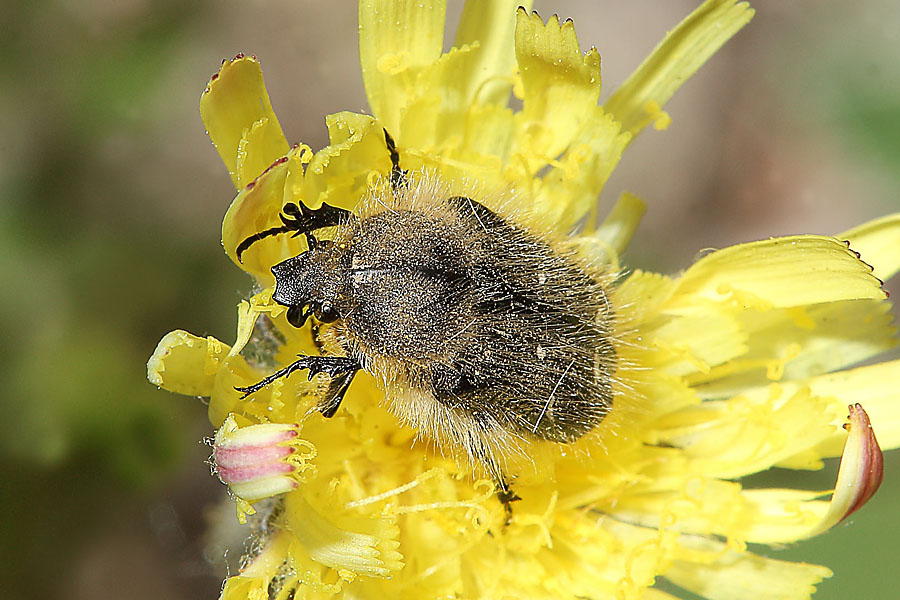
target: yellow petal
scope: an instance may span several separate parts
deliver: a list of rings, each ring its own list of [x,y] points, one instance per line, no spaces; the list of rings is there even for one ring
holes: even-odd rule
[[[302,548],[314,560],[323,565],[337,569],[344,569],[360,575],[386,577],[402,567],[402,557],[397,550],[399,530],[393,519],[372,517],[352,518],[338,515],[333,509],[324,514],[314,508],[304,497],[302,489],[285,497],[285,509],[288,525]]]
[[[297,255],[304,247],[300,239],[289,234],[282,234],[270,236],[255,243],[245,251],[239,261],[236,254],[237,245],[259,233],[282,224],[279,215],[285,203],[297,201],[293,193],[294,181],[303,177],[303,164],[308,158],[308,148],[298,147],[291,150],[288,155],[278,160],[253,181],[240,190],[227,211],[223,221],[222,240],[226,253],[236,265],[255,276],[261,285],[268,286],[275,282],[270,270],[272,266],[291,256]]]
[[[704,539],[682,537],[679,541],[695,560],[675,560],[664,574],[665,578],[679,586],[709,600],[808,600],[815,591],[815,585],[833,574],[824,566],[775,560],[744,552],[727,551],[724,544]]]
[[[514,34],[516,21],[512,18],[518,6],[524,6],[527,11],[533,2],[514,0],[468,0],[464,7],[454,46],[459,47],[477,42],[479,49],[475,60],[470,63],[465,71],[457,74],[463,89],[461,95],[480,104],[497,104],[505,106],[512,86],[512,77],[515,70]]]
[[[733,0],[707,0],[673,30],[667,33],[666,37],[631,76],[606,102],[605,109],[623,124],[624,130],[635,134],[658,117],[658,112],[680,86],[729,39],[748,23],[754,13],[747,3]]]
[[[257,59],[240,54],[230,61],[224,61],[220,71],[212,77],[201,97],[200,108],[202,118],[212,142],[218,151],[237,189],[241,188],[257,176],[274,161],[288,152],[289,146],[272,108]]]
[[[691,461],[691,469],[711,477],[734,478],[764,470],[779,462],[815,446],[833,435],[834,429],[833,405],[830,399],[817,396],[804,386],[772,384],[766,388],[760,388],[726,401],[707,402],[675,412],[660,418],[654,425],[661,441],[680,448]]]
[[[657,529],[662,528],[692,535],[715,536],[730,540],[733,545],[739,546],[748,543],[776,544],[790,542],[807,537],[810,531],[821,521],[827,510],[828,502],[817,500],[829,492],[776,489],[742,490],[739,483],[696,477],[686,479],[684,474],[670,473],[670,468],[665,468],[653,474],[654,480],[636,486],[615,498],[615,518],[640,526]],[[681,482],[681,487],[672,489],[673,482]]]
[[[220,600],[265,600],[269,598],[268,589],[270,581],[270,577],[260,577],[232,576],[227,579],[224,584],[220,596]]]
[[[259,315],[258,305],[243,301],[238,306],[237,332],[234,344],[227,356],[218,367],[209,404],[209,420],[217,429],[233,411],[248,417],[258,417],[255,422],[264,422],[271,419],[296,420],[295,416],[291,415],[285,419],[281,413],[274,411],[267,403],[261,406],[251,399],[241,400],[239,391],[235,390],[235,386],[246,386],[259,381],[259,374],[251,367],[240,353],[247,344],[253,332],[253,327]],[[272,292],[260,292],[259,296]]]
[[[230,350],[229,346],[212,337],[202,338],[181,330],[175,330],[162,338],[147,364],[148,378],[151,383],[169,391],[181,394],[197,396],[208,396],[212,393],[215,377],[221,362],[228,354]]]
[[[467,96],[466,81],[461,78],[475,66],[480,49],[476,46],[453,47],[448,53],[442,55],[432,64],[422,69],[416,78],[414,86],[400,120],[400,130],[404,132],[403,144],[436,155],[444,154],[461,142],[459,125],[471,104],[471,98]],[[403,164],[407,168],[413,165]]]
[[[543,180],[543,185],[536,197],[535,211],[546,219],[548,226],[563,231],[570,231],[584,215],[595,209],[598,195],[617,164],[630,138],[630,134],[621,132],[621,125],[597,106],[592,106],[584,115],[590,118],[583,123],[580,131],[570,140],[571,144]],[[572,109],[562,108],[567,111]]]
[[[828,374],[796,382],[786,382],[744,389],[735,407],[742,407],[728,418],[736,417],[744,422],[731,424],[742,435],[748,435],[746,442],[752,445],[754,439],[765,447],[791,436],[795,437],[789,446],[779,445],[782,449],[781,456],[771,463],[798,469],[805,462],[805,468],[821,468],[820,459],[841,455],[846,437],[841,428],[847,404],[864,403],[871,422],[882,448],[889,449],[900,446],[900,411],[896,382],[900,376],[900,359]],[[705,402],[703,412],[667,416],[660,424],[675,425],[675,419],[680,419],[680,426],[690,423],[702,428],[735,409],[716,402]],[[795,417],[803,417],[803,411],[812,411],[807,417],[811,420],[813,414],[818,415],[816,426],[807,420],[787,421],[787,416],[771,412],[776,405],[780,406],[784,399],[790,399],[791,403],[803,401],[792,411]],[[768,438],[764,432],[749,436],[748,431],[760,425],[769,426],[777,424],[783,432]],[[758,464],[756,470],[763,470],[768,465]],[[725,438],[719,438],[723,443],[729,434],[724,433]],[[805,402],[813,403],[802,409]],[[800,456],[790,453],[791,448]]]
[[[646,336],[653,347],[661,349],[664,353],[658,356],[656,368],[662,369],[669,374],[685,376],[692,373],[708,373],[711,368],[744,354],[747,349],[747,335],[740,327],[736,318],[727,311],[717,310],[715,306],[711,306],[700,312],[671,319],[659,328],[645,328]]]
[[[423,68],[437,60],[442,51],[445,14],[445,2],[440,0],[364,0],[359,3],[359,44],[362,73],[366,92],[373,115],[380,120],[398,142],[404,143],[404,133],[400,128],[400,117],[406,106],[406,99],[410,96],[416,76]]]
[[[569,242],[577,251],[594,265],[608,265],[608,273],[619,273],[621,269],[619,258],[633,235],[645,211],[645,204],[640,198],[625,192],[619,199],[602,224],[592,232],[570,238]],[[594,214],[588,217],[589,224],[594,221]]]
[[[679,598],[673,595],[658,589],[654,588],[648,588],[644,593],[642,597],[643,600],[679,600]]]
[[[652,584],[661,566],[668,563],[677,534],[638,527],[595,513],[579,511],[566,511],[556,513],[552,531],[553,547],[540,555],[536,564],[526,565],[521,576],[511,578],[513,586],[520,578],[535,578],[545,586],[518,596],[524,598],[570,597],[639,599],[644,597],[645,590]],[[560,593],[550,595],[547,591],[556,578],[564,584]],[[542,567],[546,572],[535,571]]]
[[[900,404],[897,383],[900,378],[900,359],[816,377],[809,381],[809,387],[815,393],[829,398],[831,403],[831,412],[838,414],[831,424],[836,427],[840,425],[847,404],[860,404],[864,406],[882,448],[891,449],[900,447]],[[835,433],[818,448],[823,457],[840,455],[845,436],[839,429],[835,429]]]
[[[638,197],[627,192],[622,194],[601,225],[591,234],[608,244],[619,256],[625,250],[640,222],[646,210],[646,204]]]
[[[517,13],[515,40],[516,55],[524,92],[522,112],[517,116],[519,132],[516,151],[522,154],[538,168],[563,151],[593,116],[600,91],[600,57],[595,48],[582,55],[575,33],[574,24],[570,20],[560,24],[558,16],[551,17],[545,25],[537,14],[521,9]]]
[[[852,249],[860,253],[861,259],[873,267],[875,276],[884,281],[888,280],[900,270],[900,214],[893,214],[868,222],[836,236],[839,239],[848,240]]]
[[[469,108],[464,124],[462,150],[467,153],[466,158],[470,165],[466,165],[479,179],[489,184],[491,177],[502,172],[503,162],[508,156],[514,128],[513,111],[508,107],[497,105],[474,105]],[[499,187],[498,182],[493,182]]]
[[[775,488],[743,490],[740,497],[751,506],[753,511],[744,538],[746,542],[770,544],[789,543],[809,536],[810,530],[818,524],[827,512],[829,503],[819,499],[829,493],[827,492]]]
[[[366,190],[370,175],[374,172],[388,174],[391,167],[382,126],[370,116],[347,112],[341,112],[325,117],[330,139],[330,145],[317,152],[309,164],[300,189],[293,191],[294,196],[303,198],[313,209],[322,202],[350,210],[354,208]]]
[[[837,302],[830,302],[804,307],[760,311],[750,310],[741,311],[736,315],[748,337],[748,351],[738,359],[711,371],[706,376],[692,376],[691,383],[702,397],[715,398],[735,395],[766,380],[777,381],[801,380],[857,364],[897,345],[889,302],[874,300],[848,300]]]
[[[620,316],[624,321],[624,328],[636,327],[640,324],[644,324],[647,320],[658,318],[661,307],[668,302],[677,286],[676,282],[667,276],[656,273],[635,270],[628,278],[613,290],[613,305],[619,307],[624,314]]]
[[[603,509],[615,512],[616,518],[639,526],[657,529],[662,528],[692,535],[716,536],[730,540],[732,544],[757,543],[773,544],[789,542],[807,537],[811,529],[821,521],[826,512],[828,503],[818,499],[829,492],[776,489],[742,490],[739,483],[693,476],[686,478],[684,473],[676,473],[680,465],[667,464],[657,472],[653,472],[645,483],[634,485],[622,494],[615,497],[615,506]]]
[[[290,536],[288,532],[280,531],[267,539],[260,552],[241,569],[241,575],[232,577],[227,580],[220,596],[220,600],[264,600],[268,598],[268,587],[272,578],[275,577],[277,571],[283,567],[290,545]]]
[[[793,236],[737,245],[709,254],[690,267],[680,279],[677,290],[667,306],[668,310],[682,310],[697,306],[697,302],[731,300],[736,306],[744,308],[788,307],[861,298],[882,299],[886,296],[881,289],[881,282],[872,276],[870,267],[861,261],[847,245],[832,238],[821,236]]]

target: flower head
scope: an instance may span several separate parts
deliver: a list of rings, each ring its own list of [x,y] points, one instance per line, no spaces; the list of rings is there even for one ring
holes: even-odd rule
[[[286,203],[353,209],[368,191],[389,185],[392,165],[383,131],[395,138],[403,168],[442,180],[450,192],[514,189],[512,197],[536,228],[565,234],[590,215],[600,190],[633,136],[651,123],[662,129],[669,119],[661,109],[680,84],[753,16],[744,2],[708,0],[677,27],[604,106],[599,106],[600,74],[597,50],[582,54],[571,22],[544,20],[513,3],[467,2],[452,51],[443,54],[444,7],[442,2],[360,1],[360,48],[363,76],[373,116],[339,112],[326,118],[331,144],[319,151],[286,142],[270,104],[256,59],[239,55],[214,75],[200,101],[203,120],[239,191],[222,224],[226,253],[255,279],[261,291],[240,305],[234,345],[177,331],[164,337],[147,367],[151,381],[171,391],[210,397],[209,419],[220,429],[223,446],[280,448],[287,431],[306,448],[302,478],[283,479],[281,449],[262,471],[276,478],[262,493],[242,491],[219,459],[219,476],[246,502],[280,492],[284,509],[261,549],[224,587],[223,598],[292,597],[669,598],[653,585],[660,577],[706,598],[807,598],[828,568],[769,559],[749,552],[746,544],[782,544],[820,533],[863,505],[880,483],[880,448],[900,446],[897,394],[900,361],[854,366],[896,345],[882,282],[900,269],[900,216],[884,218],[836,236],[796,236],[743,244],[710,253],[676,277],[632,270],[610,288],[617,365],[611,411],[593,431],[570,444],[534,443],[526,459],[510,463],[519,497],[510,520],[494,494],[494,483],[397,420],[373,379],[357,375],[336,415],[326,419],[314,409],[330,382],[327,376],[281,378],[244,399],[235,388],[248,386],[300,355],[318,355],[326,323],[292,327],[284,307],[274,302],[271,267],[306,250],[303,237],[267,235],[237,259],[240,242],[278,226]],[[640,200],[624,194],[605,220],[564,242],[609,273],[621,273],[619,258],[644,209]],[[738,478],[770,468],[815,469],[844,452],[836,493],[742,488]],[[276,435],[262,445],[237,441],[244,430]],[[509,107],[510,93],[521,101],[520,111]],[[842,428],[851,404],[849,432]]]

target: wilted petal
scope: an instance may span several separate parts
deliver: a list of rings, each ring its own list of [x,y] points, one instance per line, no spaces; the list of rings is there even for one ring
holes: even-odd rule
[[[216,473],[222,482],[227,485],[239,502],[239,514],[254,512],[249,503],[288,492],[296,488],[302,479],[303,472],[312,468],[309,462],[316,454],[315,448],[308,442],[298,438],[300,427],[296,424],[264,423],[239,427],[234,416],[229,416],[217,432],[213,442],[213,465]]]

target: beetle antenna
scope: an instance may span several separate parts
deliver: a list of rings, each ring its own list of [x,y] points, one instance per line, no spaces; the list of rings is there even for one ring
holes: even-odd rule
[[[290,226],[285,225],[268,229],[257,233],[248,237],[241,242],[236,249],[236,255],[239,263],[242,263],[242,254],[254,243],[268,237],[288,232],[293,230]]]

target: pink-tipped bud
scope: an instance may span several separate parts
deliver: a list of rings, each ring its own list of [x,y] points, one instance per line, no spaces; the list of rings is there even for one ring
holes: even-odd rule
[[[293,490],[299,483],[299,474],[308,467],[305,462],[314,456],[314,450],[311,445],[298,437],[299,433],[297,424],[263,424],[240,427],[230,415],[217,432],[213,444],[213,460],[215,472],[237,498],[249,503]]]

